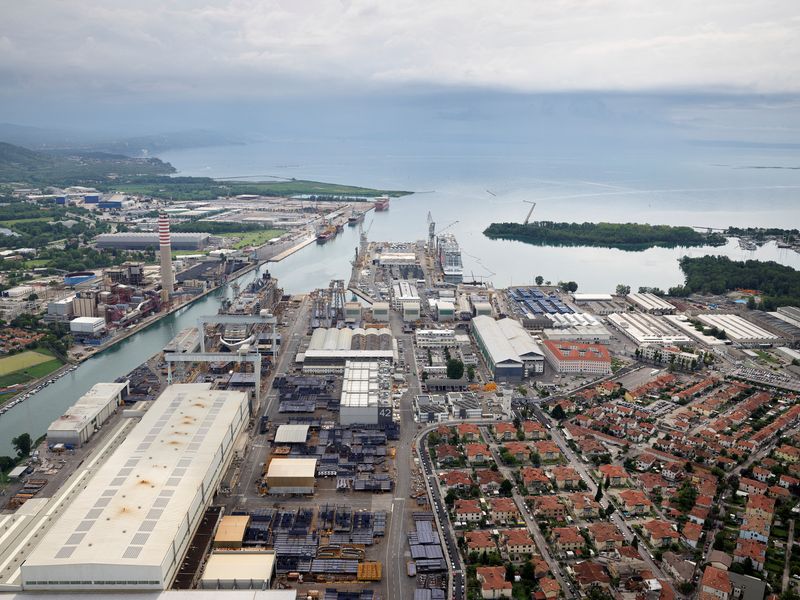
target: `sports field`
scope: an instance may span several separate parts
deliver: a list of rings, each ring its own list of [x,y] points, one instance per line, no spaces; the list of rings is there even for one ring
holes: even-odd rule
[[[52,360],[53,356],[33,351],[27,351],[10,356],[0,359],[0,375],[5,375]]]

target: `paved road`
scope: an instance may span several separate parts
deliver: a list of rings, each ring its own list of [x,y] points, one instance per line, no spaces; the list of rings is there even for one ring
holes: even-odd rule
[[[583,461],[579,459],[567,444],[563,436],[557,427],[552,427],[549,419],[540,408],[536,407],[534,412],[538,420],[546,426],[551,426],[549,431],[552,437],[568,460],[570,465],[578,472],[589,488],[590,493],[596,494],[597,486],[584,465]],[[671,581],[653,559],[644,544],[639,544],[638,550],[642,559],[657,578],[667,582],[674,591]],[[632,540],[635,534],[620,515],[618,510],[612,514],[611,519],[621,531],[628,542]],[[607,496],[603,496],[600,503],[605,509],[611,502]]]
[[[550,553],[549,546],[536,521],[530,515],[524,499],[515,485],[512,493],[512,497],[516,504],[520,513],[523,517],[527,528],[533,537],[540,554],[547,564],[551,572],[559,583],[566,598],[574,597],[571,587],[567,581],[558,562]],[[495,462],[501,474],[507,479],[513,483],[514,477],[512,470],[505,466],[499,454],[498,447],[491,433],[487,427],[482,427],[483,438],[487,440]]]

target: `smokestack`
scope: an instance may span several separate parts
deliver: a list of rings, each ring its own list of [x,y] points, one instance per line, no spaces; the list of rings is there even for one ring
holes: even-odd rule
[[[161,279],[162,285],[162,300],[166,302],[174,291],[174,282],[172,269],[171,248],[169,221],[168,215],[164,213],[160,213],[158,220],[158,228],[160,251]]]

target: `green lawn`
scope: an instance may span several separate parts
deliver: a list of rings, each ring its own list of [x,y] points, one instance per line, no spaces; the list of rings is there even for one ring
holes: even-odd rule
[[[13,355],[0,359],[0,376],[5,375],[46,362],[52,359],[52,355],[44,352],[26,351],[21,353]]]
[[[32,367],[5,375],[0,376],[0,387],[6,387],[11,385],[25,383],[45,376],[62,366],[63,363],[57,359],[53,359],[46,362],[38,364]]]
[[[234,233],[223,233],[222,236],[228,238],[238,238],[239,240],[234,245],[235,250],[250,246],[261,246],[270,240],[283,234],[284,230],[269,229]]]
[[[35,222],[46,222],[51,221],[54,217],[30,217],[32,218],[27,218],[6,220],[0,221],[0,226],[11,227],[16,224],[19,224]]]

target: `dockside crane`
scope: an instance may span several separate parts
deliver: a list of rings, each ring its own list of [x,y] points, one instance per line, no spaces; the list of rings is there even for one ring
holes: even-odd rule
[[[529,222],[531,216],[536,206],[536,202],[532,201],[524,200],[523,202],[530,204],[531,204],[531,207],[523,223],[523,225],[527,225]]]

